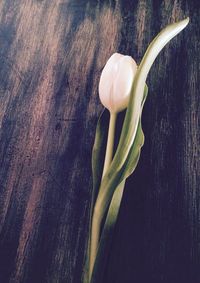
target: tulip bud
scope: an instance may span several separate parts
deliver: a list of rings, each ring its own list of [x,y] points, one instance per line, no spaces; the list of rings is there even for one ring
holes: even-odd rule
[[[101,102],[111,113],[117,113],[125,109],[128,105],[132,84],[134,79],[137,68],[137,64],[132,57],[123,55],[118,53],[114,53],[109,59],[106,64],[103,70],[100,78],[99,89],[99,94]]]

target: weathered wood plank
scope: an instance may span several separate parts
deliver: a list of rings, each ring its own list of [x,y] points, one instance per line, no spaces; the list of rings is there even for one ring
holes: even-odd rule
[[[108,282],[130,283],[151,281],[158,282],[185,282],[198,283],[200,258],[199,239],[200,235],[199,184],[199,85],[199,1],[119,1],[61,0],[53,1],[19,0],[14,3],[10,0],[2,0],[0,4],[0,192],[0,281],[4,283],[11,282],[29,283],[80,282],[86,246],[89,209],[91,192],[91,151],[97,118],[102,109],[98,99],[98,82],[101,71],[106,61],[114,51],[132,55],[139,64],[149,42],[164,25],[189,15],[192,21],[185,31],[170,43],[157,59],[148,79],[150,92],[145,108],[143,122],[146,139],[138,169],[127,185],[113,246],[113,255],[109,260],[107,278]]]

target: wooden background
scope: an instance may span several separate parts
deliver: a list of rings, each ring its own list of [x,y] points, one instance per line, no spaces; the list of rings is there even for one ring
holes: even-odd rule
[[[199,88],[200,80],[200,6],[198,0],[163,0],[132,1],[120,0],[15,0],[0,0],[0,283],[80,283],[86,248],[92,183],[91,176],[91,150],[94,138],[96,122],[102,109],[98,96],[98,84],[101,71],[110,55],[116,51],[133,56],[139,63],[150,41],[167,24],[189,16],[191,21],[188,27],[170,43],[158,57],[148,77],[149,95],[144,109],[143,124],[146,139],[139,164],[135,174],[128,180],[112,247],[113,254],[109,259],[105,282],[114,283],[200,283],[200,158]]]

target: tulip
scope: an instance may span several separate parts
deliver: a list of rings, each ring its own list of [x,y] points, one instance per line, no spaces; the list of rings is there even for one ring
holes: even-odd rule
[[[100,78],[99,89],[99,94],[101,102],[111,113],[117,113],[125,109],[128,105],[131,89],[134,77],[137,69],[137,65],[135,61],[134,61],[132,57],[123,55],[118,53],[114,53],[109,59],[106,64],[103,70]]]
[[[98,277],[98,272],[101,272],[102,258],[102,251],[106,257],[105,250],[105,244],[106,238],[112,234],[113,228],[113,222],[110,230],[110,220],[116,222],[122,195],[113,206],[112,202],[119,187],[122,186],[122,193],[124,184],[126,179],[133,171],[134,167],[129,163],[131,157],[135,158],[135,154],[138,150],[137,146],[132,148],[133,143],[135,139],[141,115],[143,99],[144,99],[145,83],[146,79],[151,67],[159,53],[169,41],[185,28],[189,22],[189,18],[184,20],[170,25],[161,31],[150,44],[137,70],[136,62],[130,57],[116,53],[111,56],[104,68],[100,79],[99,90],[100,99],[102,103],[110,112],[110,118],[107,145],[102,179],[93,211],[91,230],[90,251],[89,274],[90,282],[94,283]],[[118,146],[113,158],[114,132],[117,113],[126,108],[128,106]],[[108,225],[106,220],[105,224],[102,226],[105,216],[108,220]],[[99,258],[97,256],[97,249],[100,251]],[[95,270],[94,269],[95,265],[99,268]],[[93,269],[95,274],[92,277]],[[133,165],[137,165],[137,160]],[[120,176],[122,174],[122,180]]]
[[[116,118],[118,113],[127,108],[135,75],[137,70],[137,65],[132,57],[123,55],[118,53],[114,53],[109,59],[106,64],[103,70],[100,78],[99,89],[99,96],[102,103],[104,107],[108,109],[110,113],[110,117],[106,150],[103,171],[102,176],[102,180],[109,167],[113,158],[113,152],[115,132]],[[100,233],[98,225],[92,225],[95,227],[95,231],[92,231],[92,235],[90,255],[90,275],[91,275],[97,251],[98,239]]]
[[[118,53],[114,53],[108,60],[103,70],[100,78],[99,87],[99,96],[102,104],[109,110],[110,114],[110,118],[108,136],[106,153],[105,157],[104,168],[102,176],[103,177],[110,164],[112,160],[114,140],[116,119],[117,113],[127,108],[133,82],[137,69],[137,65],[131,56],[126,56]]]

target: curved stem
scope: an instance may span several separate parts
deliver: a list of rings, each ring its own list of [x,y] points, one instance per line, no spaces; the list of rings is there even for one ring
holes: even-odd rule
[[[91,278],[91,276],[96,256],[99,243],[100,233],[101,224],[102,216],[99,210],[95,209],[94,210],[92,220],[91,235],[90,250],[89,271],[89,278]],[[113,151],[115,134],[115,129],[117,113],[110,113],[110,117],[108,135],[106,150],[104,165],[102,177],[102,179],[111,163],[113,155]]]

